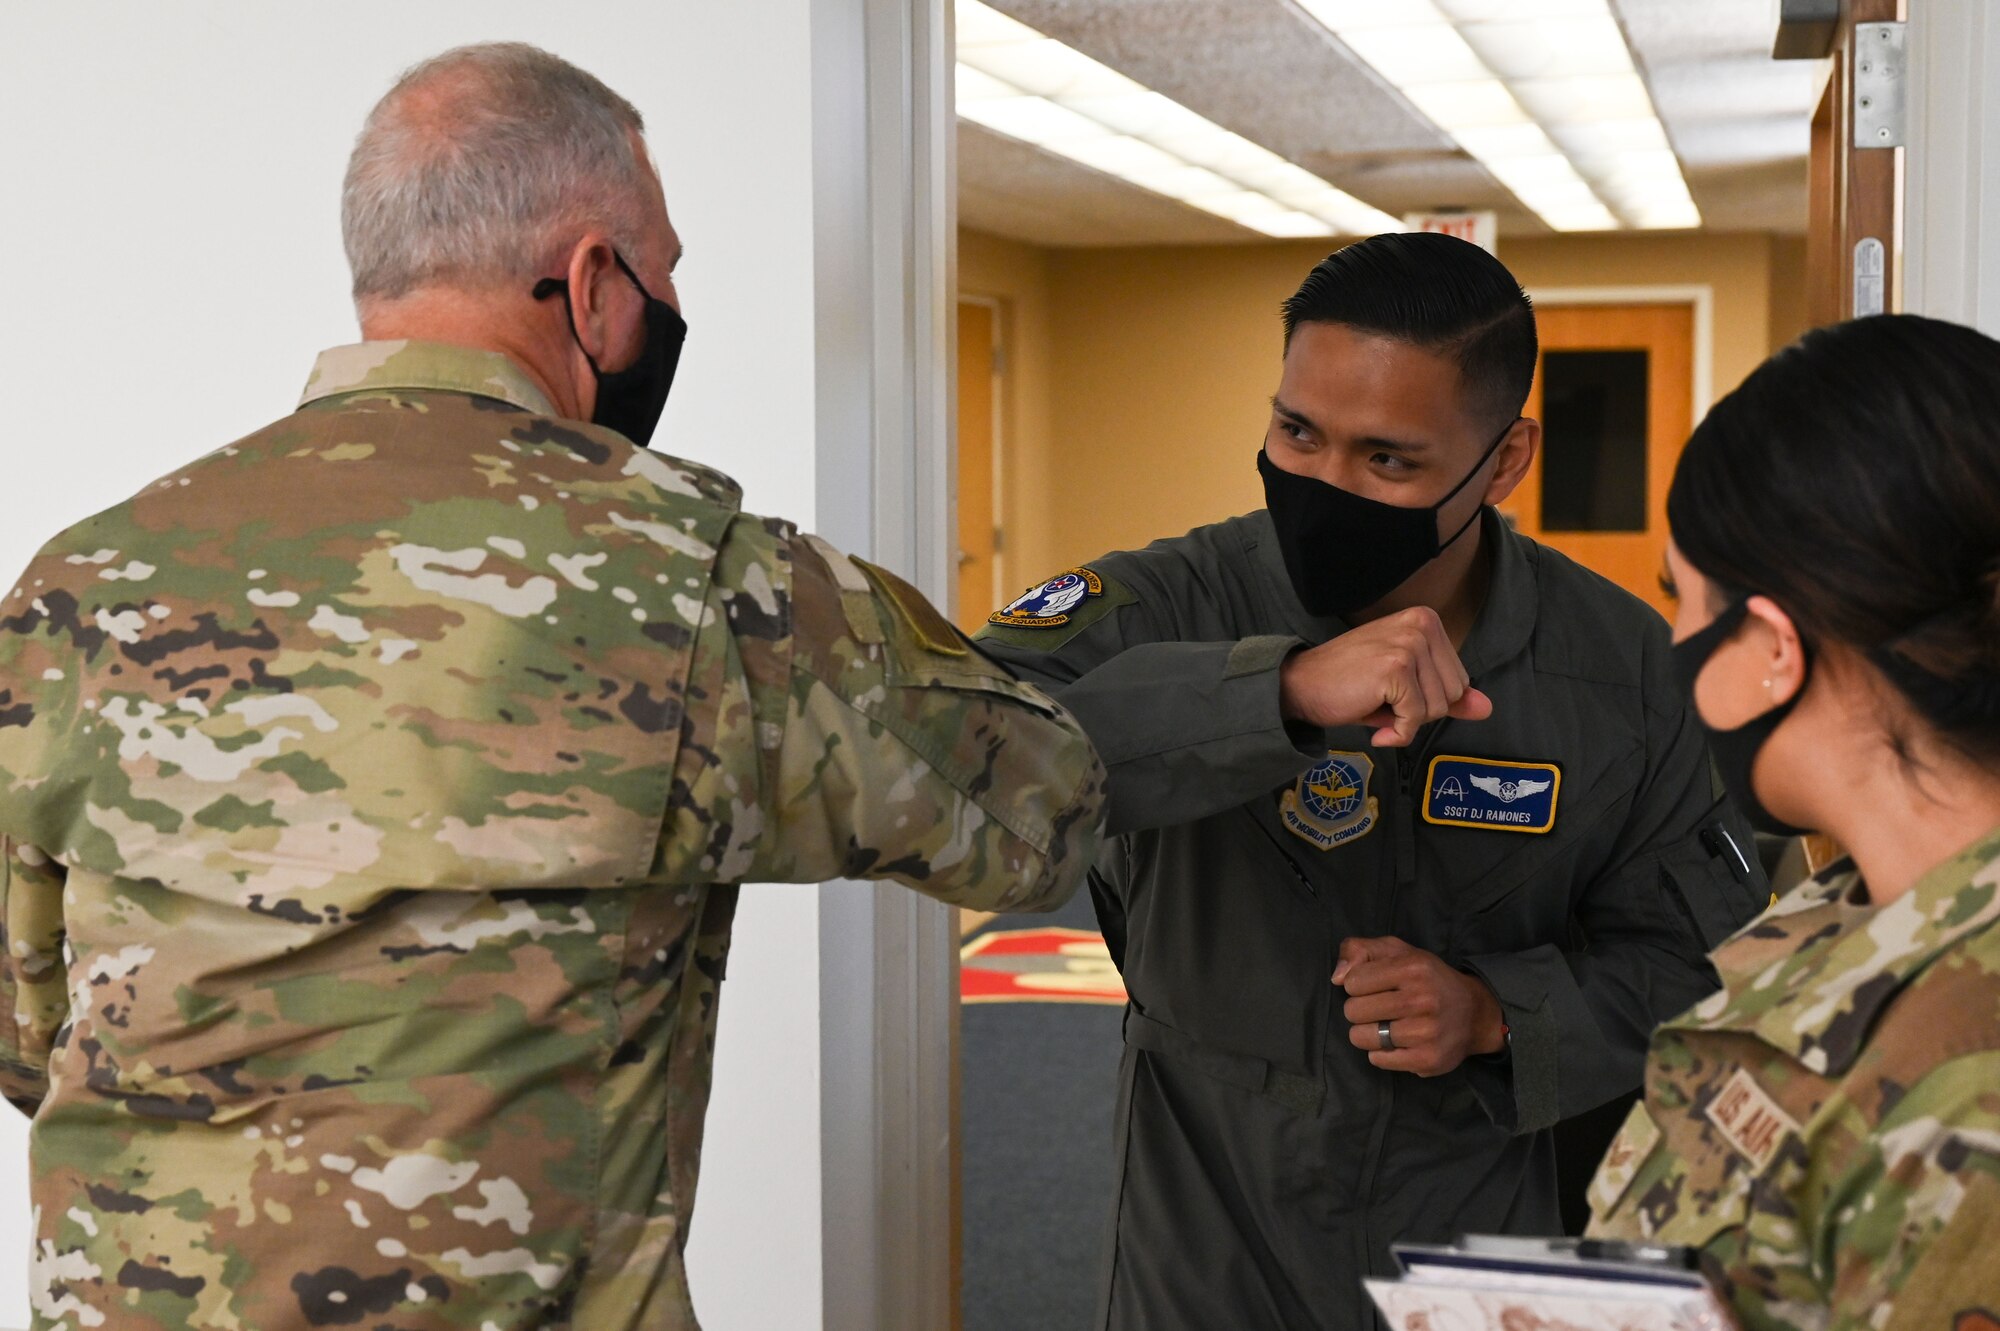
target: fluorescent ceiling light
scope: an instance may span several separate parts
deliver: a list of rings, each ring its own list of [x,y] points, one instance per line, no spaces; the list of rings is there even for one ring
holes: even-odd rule
[[[1556,230],[1696,227],[1701,221],[1651,99],[1606,0],[1298,0],[1299,4],[1456,141],[1531,210]]]
[[[1291,162],[977,0],[956,0],[958,113],[961,118],[1269,236],[1292,237],[1371,234],[1404,229],[1398,219],[1364,203]]]

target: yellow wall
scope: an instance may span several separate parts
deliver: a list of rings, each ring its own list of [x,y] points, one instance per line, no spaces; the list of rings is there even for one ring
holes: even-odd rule
[[[999,491],[996,500],[1003,535],[997,557],[1003,586],[1010,587],[1029,578],[1055,544],[1054,516],[1046,505],[1022,500],[1048,491],[1054,447],[1052,365],[1054,317],[1048,251],[972,231],[959,232],[959,286],[962,293],[999,301],[998,351],[1002,361],[999,412]]]
[[[1807,245],[1804,237],[1774,237],[1772,244],[1770,331],[1773,350],[1787,344],[1805,332],[1810,324],[1807,290]]]
[[[1001,299],[1008,370],[1002,417],[1004,578],[1008,586],[1028,584],[1111,549],[1128,548],[1262,505],[1255,463],[1283,348],[1277,308],[1330,247],[1325,241],[1240,246],[1046,250],[962,231],[960,290]],[[1803,327],[1802,243],[1767,235],[1572,237],[1503,242],[1499,254],[1528,289],[1707,284],[1713,288],[1713,387],[1718,397]]]

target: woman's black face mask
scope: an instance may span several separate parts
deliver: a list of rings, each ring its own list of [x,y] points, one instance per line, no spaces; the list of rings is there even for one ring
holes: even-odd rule
[[[1807,830],[1791,826],[1773,815],[1757,796],[1752,777],[1757,756],[1766,741],[1801,700],[1810,681],[1813,657],[1810,647],[1801,640],[1806,675],[1791,698],[1734,729],[1720,730],[1704,721],[1694,701],[1695,683],[1710,659],[1748,615],[1747,599],[1739,599],[1721,612],[1712,623],[1671,648],[1670,662],[1696,720],[1706,735],[1713,760],[1724,787],[1757,831],[1776,836],[1803,836]]]
[[[1301,604],[1315,616],[1343,616],[1376,603],[1463,536],[1480,516],[1479,509],[1448,539],[1439,540],[1438,520],[1441,510],[1478,475],[1514,426],[1512,419],[1482,454],[1469,473],[1442,498],[1427,507],[1402,507],[1366,497],[1316,479],[1287,472],[1272,463],[1266,451],[1259,450],[1258,464],[1284,564]]]
[[[596,378],[598,388],[592,422],[617,431],[643,448],[648,444],[656,428],[671,389],[687,332],[687,325],[676,308],[650,294],[624,259],[614,251],[614,260],[645,301],[646,340],[634,362],[624,370],[604,373],[586,349],[584,353]],[[536,284],[531,295],[538,301],[559,293],[571,311],[572,336],[576,337],[573,308],[566,278],[544,278]]]

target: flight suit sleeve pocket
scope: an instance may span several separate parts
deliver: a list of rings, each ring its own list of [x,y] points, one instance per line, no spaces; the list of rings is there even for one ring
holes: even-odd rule
[[[1663,904],[1692,950],[1703,955],[1713,950],[1756,914],[1755,905],[1742,881],[1724,862],[1693,838],[1660,854],[1660,888]]]

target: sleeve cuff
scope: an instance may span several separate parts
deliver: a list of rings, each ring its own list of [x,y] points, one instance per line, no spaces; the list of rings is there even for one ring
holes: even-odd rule
[[[1488,985],[1498,999],[1509,1031],[1507,1056],[1468,1060],[1463,1066],[1469,1085],[1497,1126],[1518,1136],[1551,1127],[1560,1119],[1559,1036],[1554,1006],[1539,975],[1542,960],[1533,954],[1495,954],[1463,961],[1462,967]]]
[[[1305,646],[1303,640],[1289,634],[1248,637],[1236,643],[1228,656],[1224,673],[1224,681],[1250,680],[1263,686],[1267,693],[1258,705],[1275,720],[1295,750],[1303,757],[1319,759],[1328,747],[1324,728],[1284,717],[1282,709],[1282,684],[1280,668],[1291,655]]]

